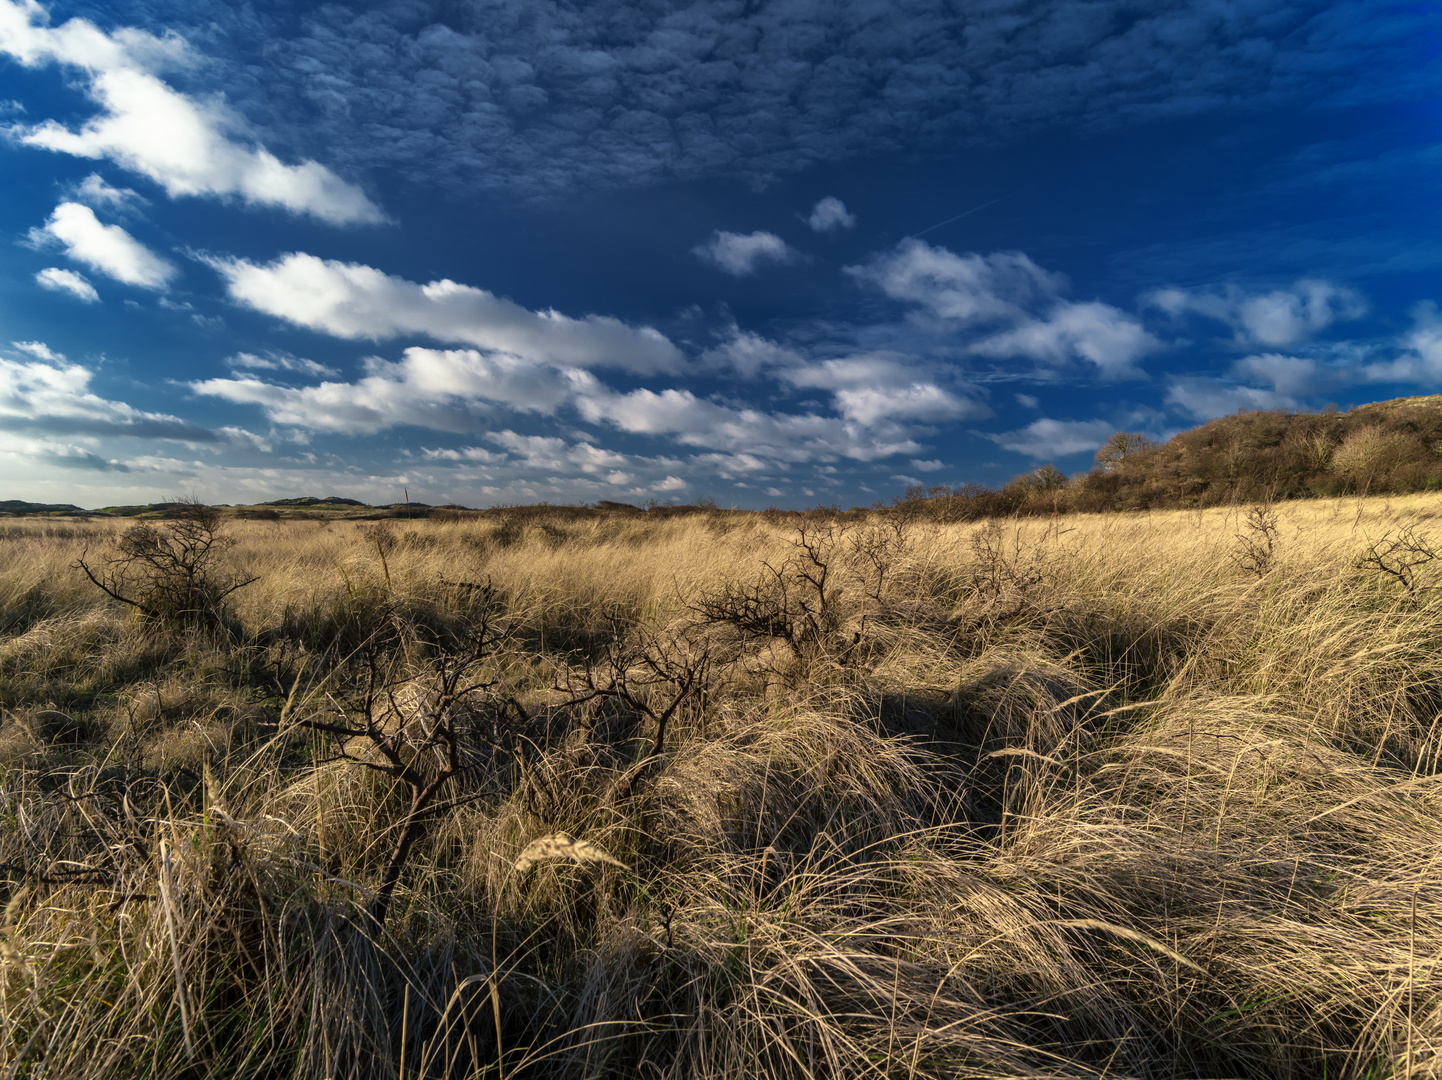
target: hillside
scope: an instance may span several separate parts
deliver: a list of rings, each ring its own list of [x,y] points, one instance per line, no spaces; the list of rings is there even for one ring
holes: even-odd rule
[[[1371,403],[1343,412],[1245,411],[1217,419],[1180,433],[1159,446],[1138,434],[1118,433],[1098,452],[1098,462],[1090,472],[1068,477],[1049,464],[1023,474],[996,490],[972,484],[909,489],[901,504],[948,521],[1020,513],[1188,508],[1322,496],[1400,495],[1442,489],[1442,396],[1434,395]]]

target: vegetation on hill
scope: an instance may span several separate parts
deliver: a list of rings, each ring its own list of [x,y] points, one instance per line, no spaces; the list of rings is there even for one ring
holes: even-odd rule
[[[949,524],[907,515],[773,517],[710,511],[660,518],[626,512],[473,514],[419,521],[232,520],[197,507],[172,520],[14,521],[0,536],[0,1035],[7,1077],[1075,1077],[1424,1077],[1442,1065],[1442,795],[1442,669],[1436,498],[1278,504],[1244,517],[1229,509]]]
[[[1098,452],[1096,468],[1070,478],[1049,464],[1023,474],[996,490],[973,484],[909,489],[903,501],[914,510],[946,521],[1013,514],[1205,507],[1316,496],[1391,495],[1442,490],[1442,395],[1378,402],[1339,412],[1246,411],[1223,417],[1179,434],[1160,446],[1136,433],[1117,432]]]

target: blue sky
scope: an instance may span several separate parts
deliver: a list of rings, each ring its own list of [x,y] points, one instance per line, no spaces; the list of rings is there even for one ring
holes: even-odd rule
[[[998,482],[1045,461],[1077,471],[1114,429],[1163,436],[1240,408],[1307,408],[1442,391],[1442,3],[1231,1],[1200,2],[585,2],[405,0],[369,4],[151,0],[120,4],[0,0],[0,474],[0,497],[99,505],[190,495],[239,503],[302,494],[469,504],[713,499],[743,507],[872,503],[915,483]]]

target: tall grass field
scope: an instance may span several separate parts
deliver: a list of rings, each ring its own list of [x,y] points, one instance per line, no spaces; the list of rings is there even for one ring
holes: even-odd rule
[[[900,508],[863,514],[453,515],[448,520],[229,520],[196,506],[166,520],[0,520],[0,1078],[229,1077],[481,1078],[1410,1077],[1442,1074],[1442,499],[1424,494],[1181,511],[1046,515],[946,524]]]

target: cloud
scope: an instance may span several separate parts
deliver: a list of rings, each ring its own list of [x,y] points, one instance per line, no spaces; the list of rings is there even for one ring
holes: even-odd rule
[[[64,354],[56,352],[43,342],[37,341],[12,341],[12,346],[41,360],[57,363],[65,360]]]
[[[337,370],[309,359],[295,357],[285,353],[271,353],[264,357],[246,352],[238,352],[224,361],[233,369],[242,369],[292,372],[317,378],[334,378],[340,374]]]
[[[1106,378],[1145,377],[1137,362],[1163,345],[1135,319],[1115,307],[1099,302],[1072,302],[1059,297],[1066,283],[1063,276],[1044,270],[1022,252],[959,255],[912,238],[863,265],[848,267],[847,272],[860,282],[878,287],[886,295],[913,305],[918,316],[933,323],[929,330],[936,336],[955,336],[958,331],[968,331],[972,339],[962,347],[973,354],[1001,359],[1023,357],[1051,368],[1079,359],[1091,363]]]
[[[42,287],[55,291],[67,292],[87,303],[98,302],[99,294],[86,278],[76,272],[66,269],[50,267],[36,273],[35,279]]]
[[[725,367],[744,378],[751,379],[762,373],[803,366],[806,361],[801,354],[755,333],[741,330],[733,324],[722,343],[704,351],[699,358],[708,367]]]
[[[844,417],[870,427],[889,420],[928,424],[992,415],[989,408],[965,395],[941,385],[938,378],[911,358],[892,353],[872,353],[821,361],[781,371],[780,377],[795,386],[831,390],[834,405]]]
[[[1418,383],[1435,387],[1442,383],[1442,319],[1434,303],[1424,302],[1413,310],[1415,324],[1413,330],[1402,339],[1403,353],[1392,360],[1375,362],[1361,367],[1358,372],[1360,380],[1373,383]]]
[[[274,206],[336,224],[381,221],[384,216],[362,191],[310,159],[289,166],[249,139],[243,121],[216,101],[203,103],[174,90],[155,73],[166,67],[197,68],[201,60],[174,34],[161,38],[127,27],[108,35],[86,20],[74,18],[54,30],[44,25],[46,13],[34,0],[0,0],[0,50],[29,68],[54,63],[81,70],[87,80],[87,92],[103,110],[74,131],[50,119],[37,125],[16,125],[10,130],[25,144],[89,159],[106,159],[154,180],[171,196],[238,196],[250,204]]]
[[[14,361],[0,357],[0,426],[58,433],[167,439],[191,442],[210,442],[215,436],[174,416],[139,410],[125,403],[104,399],[89,390],[92,373],[80,365],[57,360]]]
[[[854,214],[848,212],[843,202],[837,198],[829,196],[821,199],[815,204],[807,221],[810,227],[817,232],[829,232],[838,229],[850,229],[856,225],[857,219]]]
[[[1094,364],[1101,374],[1109,378],[1146,377],[1136,363],[1141,357],[1162,347],[1160,342],[1134,319],[1115,308],[1098,302],[1084,303],[1059,303],[1041,318],[1026,320],[1016,327],[976,343],[972,348],[978,354],[1000,358],[1022,356],[1047,365],[1059,366],[1078,356]]]
[[[982,435],[987,439],[1006,449],[1038,460],[1062,458],[1096,449],[1116,430],[1114,424],[1101,420],[1079,421],[1063,421],[1041,418],[1016,431]]]
[[[190,384],[195,393],[263,407],[271,422],[315,430],[367,435],[403,424],[461,433],[479,430],[480,420],[496,406],[523,413],[548,415],[573,398],[577,390],[597,385],[593,377],[583,371],[542,366],[506,353],[484,354],[475,350],[438,350],[415,347],[406,349],[400,362],[369,361],[369,375],[354,383],[328,381],[297,389],[250,378],[215,378]]]
[[[852,420],[809,414],[787,414],[723,405],[700,398],[688,390],[669,389],[658,392],[643,388],[622,394],[596,386],[578,396],[575,407],[588,422],[606,424],[630,433],[669,437],[683,445],[723,451],[783,462],[809,462],[846,458],[867,462],[898,454],[916,454],[921,448],[902,427],[885,423],[869,426]]]
[[[134,210],[141,206],[148,205],[148,201],[130,188],[116,188],[108,183],[96,173],[91,173],[74,189],[76,200],[94,207],[99,206],[122,212]]]
[[[766,261],[785,263],[798,259],[799,254],[779,237],[769,232],[759,231],[744,235],[717,230],[709,242],[693,248],[693,254],[728,274],[738,277],[747,276],[755,272],[759,263]]]
[[[1433,16],[1425,4],[1385,7],[1359,0],[1215,4],[1168,0],[1137,6],[1057,0],[956,6],[933,0],[881,7],[862,3],[737,5],[720,0],[649,6],[614,0],[575,5],[555,0],[506,0],[492,4],[165,5],[157,10],[223,42],[214,59],[232,101],[296,146],[322,144],[327,159],[359,169],[390,168],[411,179],[530,196],[726,176],[757,179],[904,148],[916,154],[946,154],[1044,128],[1096,132],[1183,116],[1435,99],[1438,77],[1429,53]]]
[[[1179,409],[1199,421],[1205,421],[1241,410],[1293,409],[1298,407],[1298,402],[1289,396],[1270,390],[1238,385],[1219,379],[1204,377],[1178,377],[1173,379],[1167,393],[1167,403]]]
[[[1221,322],[1232,328],[1236,342],[1242,346],[1288,347],[1313,337],[1336,322],[1359,319],[1367,313],[1367,305],[1362,295],[1350,288],[1322,280],[1302,279],[1289,288],[1262,293],[1250,293],[1233,285],[1220,289],[1186,289],[1171,287],[1153,291],[1143,296],[1142,302],[1175,317],[1193,314]]]
[[[120,226],[102,224],[89,207],[73,202],[63,202],[57,206],[44,227],[30,230],[30,241],[38,245],[53,241],[59,242],[69,257],[121,282],[150,290],[163,290],[176,272],[176,267],[152,252]]]
[[[554,311],[534,312],[485,290],[444,279],[421,285],[364,265],[321,259],[305,253],[291,253],[262,266],[243,259],[208,259],[209,264],[224,276],[230,297],[239,304],[301,326],[343,338],[380,340],[408,333],[421,333],[440,341],[464,343],[537,362],[583,367],[614,367],[640,373],[677,370],[683,362],[682,354],[664,335],[649,327],[633,328],[611,317],[592,315],[577,320]]]
[[[1052,301],[1065,284],[1063,276],[1044,271],[1022,252],[1005,252],[984,256],[973,253],[960,255],[915,239],[906,239],[893,250],[860,266],[846,268],[849,275],[878,287],[889,297],[910,302],[937,318],[964,324],[1024,321],[1030,309]]]

